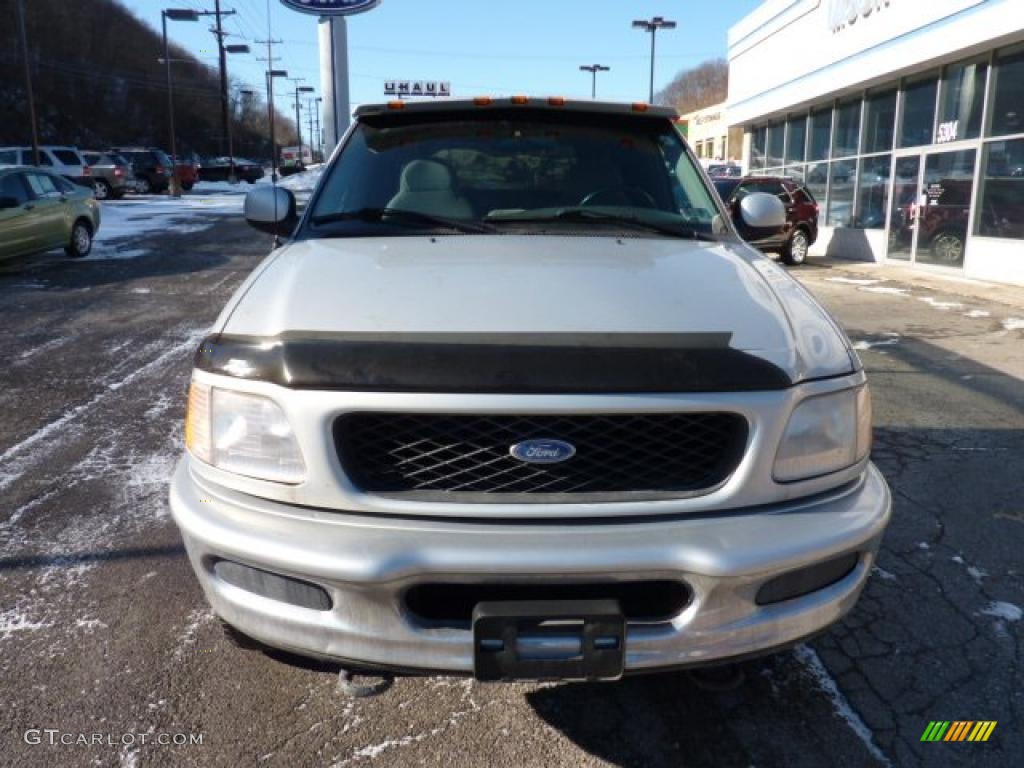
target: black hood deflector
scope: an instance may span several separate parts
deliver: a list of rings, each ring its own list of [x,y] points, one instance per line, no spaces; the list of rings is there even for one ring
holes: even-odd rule
[[[794,383],[784,370],[760,357],[730,347],[731,333],[661,334],[479,334],[475,333],[415,334],[361,334],[292,332],[269,338],[215,334],[203,342],[195,357],[196,368],[220,375],[270,382],[293,389],[443,393],[507,393],[512,394],[738,392],[788,389]]]

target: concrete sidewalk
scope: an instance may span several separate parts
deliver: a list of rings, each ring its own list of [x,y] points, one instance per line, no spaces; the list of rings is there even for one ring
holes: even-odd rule
[[[797,276],[813,270],[829,270],[833,277],[847,277],[851,279],[868,279],[890,282],[901,287],[922,289],[951,296],[988,302],[995,302],[1024,312],[1024,287],[983,281],[923,268],[890,263],[883,264],[832,258],[812,258],[796,272]]]

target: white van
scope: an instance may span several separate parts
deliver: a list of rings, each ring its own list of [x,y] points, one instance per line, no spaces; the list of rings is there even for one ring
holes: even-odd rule
[[[76,147],[54,146],[39,146],[39,165],[47,168],[75,183],[89,188],[93,188],[92,170]],[[0,147],[0,165],[20,165],[29,166],[34,165],[32,147]]]

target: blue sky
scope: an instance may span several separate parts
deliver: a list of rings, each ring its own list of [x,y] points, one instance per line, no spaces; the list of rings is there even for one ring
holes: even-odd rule
[[[678,29],[659,33],[656,87],[661,88],[680,70],[725,53],[727,29],[760,4],[760,0],[523,0],[514,3],[495,0],[452,0],[432,3],[421,0],[385,0],[375,11],[349,18],[350,69],[353,104],[384,100],[383,83],[389,79],[450,80],[455,97],[518,93],[590,97],[590,74],[578,70],[580,64],[601,63],[613,69],[598,76],[598,96],[604,99],[629,101],[646,99],[649,79],[649,36],[630,28],[631,20],[659,15],[678,21]],[[286,41],[276,52],[282,59],[277,65],[319,89],[319,60],[316,18],[288,10],[277,0],[269,0],[273,37]],[[267,0],[222,0],[222,7],[239,11],[225,21],[227,30],[235,35],[229,42],[245,43],[267,38]],[[168,22],[171,38],[215,66],[215,39],[204,20],[199,23]],[[118,0],[159,31],[161,7],[212,9],[214,0]],[[231,75],[262,88],[265,64],[254,59],[267,53],[254,47],[254,53],[229,57]],[[279,92],[287,91],[287,83],[279,83]]]

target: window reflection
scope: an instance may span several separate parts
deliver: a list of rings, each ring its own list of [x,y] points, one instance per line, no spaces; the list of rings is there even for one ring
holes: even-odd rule
[[[891,155],[883,155],[863,159],[860,177],[860,185],[857,200],[857,211],[854,226],[866,229],[884,229],[888,200],[889,185],[891,174]]]

